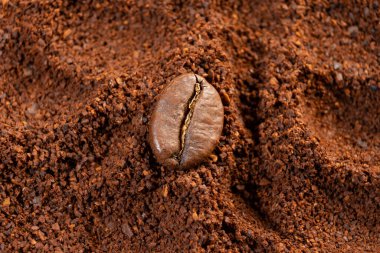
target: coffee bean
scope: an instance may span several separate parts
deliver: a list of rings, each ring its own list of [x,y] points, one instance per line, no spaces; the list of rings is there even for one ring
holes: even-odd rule
[[[196,165],[208,157],[218,143],[223,127],[224,111],[221,99],[216,89],[200,76],[193,74],[183,74],[172,81],[164,90],[160,95],[151,117],[149,139],[152,150],[158,161],[167,166],[186,168]]]

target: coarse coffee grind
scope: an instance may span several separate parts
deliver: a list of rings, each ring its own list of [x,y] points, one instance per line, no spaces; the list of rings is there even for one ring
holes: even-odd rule
[[[120,1],[74,1],[64,0],[48,1],[10,0],[0,2],[0,252],[380,252],[380,148],[379,1],[266,1],[252,0],[230,1]],[[152,122],[164,121],[176,113],[174,128],[155,136],[174,143],[173,147],[165,146],[167,154],[158,152],[150,144]],[[196,153],[190,153],[194,129],[209,136],[211,141],[201,138]],[[218,101],[214,110],[197,112],[197,105],[220,99],[223,106]],[[165,101],[170,105],[164,114],[155,115],[155,110]],[[212,128],[191,128],[202,125],[209,118]],[[173,99],[177,96],[184,100],[179,108]],[[212,93],[210,99],[201,99],[207,89]],[[153,129],[161,132],[163,126],[157,125]]]

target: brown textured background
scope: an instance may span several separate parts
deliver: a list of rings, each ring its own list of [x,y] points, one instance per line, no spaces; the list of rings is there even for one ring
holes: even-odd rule
[[[380,252],[380,76],[380,9],[378,1],[85,1],[4,1],[0,8],[0,252],[30,251],[63,252],[144,252],[148,251],[273,252]],[[155,98],[170,80],[182,73],[191,71],[205,77],[221,94],[225,108],[225,124],[221,140],[212,157],[197,168],[177,171],[157,165],[147,142],[148,123]]]

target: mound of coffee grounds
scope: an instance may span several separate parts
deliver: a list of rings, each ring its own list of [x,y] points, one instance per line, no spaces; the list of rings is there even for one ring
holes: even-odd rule
[[[0,252],[265,252],[380,252],[380,67],[380,12],[379,1],[199,1],[74,1],[66,0],[46,1],[2,0],[0,11]],[[220,94],[224,107],[224,127],[219,143],[209,158],[198,166],[175,169],[160,165],[152,153],[148,140],[151,115],[158,96],[170,81],[184,73],[194,73],[205,78]]]

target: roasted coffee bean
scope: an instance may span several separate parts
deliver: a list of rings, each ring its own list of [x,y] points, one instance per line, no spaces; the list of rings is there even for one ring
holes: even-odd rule
[[[217,144],[219,140],[223,127],[224,111],[221,99],[216,89],[200,76],[193,74],[183,74],[172,81],[164,90],[160,95],[151,117],[150,126],[149,141],[154,154],[159,162],[167,166],[172,166],[186,168],[196,165],[209,156]]]

